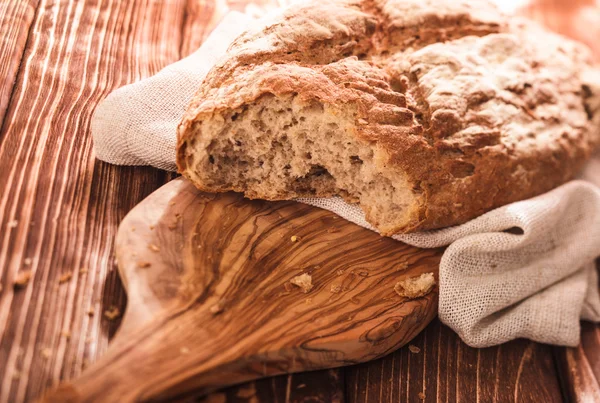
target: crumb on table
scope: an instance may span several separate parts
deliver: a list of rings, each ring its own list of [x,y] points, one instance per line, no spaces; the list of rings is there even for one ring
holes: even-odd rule
[[[59,277],[58,283],[59,281],[59,284],[63,284],[71,280],[72,276],[72,272],[68,272],[63,274]]]
[[[48,359],[52,356],[51,355],[52,352],[50,348],[43,348],[41,351],[41,355],[44,359]]]
[[[117,307],[113,306],[111,306],[104,312],[104,316],[109,320],[112,321],[119,317],[120,315],[120,311]]]
[[[15,287],[15,288],[20,289],[25,287],[29,282],[32,276],[32,274],[31,270],[24,270],[18,274],[13,283]]]
[[[408,347],[409,351],[414,354],[416,354],[420,352],[421,350],[420,348],[414,345],[410,344]]]
[[[140,261],[137,263],[137,267],[140,268],[147,268],[151,266],[151,263],[148,261]]]

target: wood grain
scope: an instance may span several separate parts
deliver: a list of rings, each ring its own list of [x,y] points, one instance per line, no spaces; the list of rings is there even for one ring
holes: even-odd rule
[[[63,379],[73,378],[105,351],[110,338],[119,327],[119,318],[111,322],[101,314],[113,304],[123,311],[126,299],[113,263],[113,243],[118,223],[132,207],[173,176],[150,168],[115,167],[94,161],[88,123],[96,104],[114,88],[147,76],[195,49],[219,20],[226,7],[242,10],[246,8],[246,0],[231,0],[217,4],[209,0],[70,0],[6,0],[0,2],[0,212],[0,332],[0,402],[18,402],[33,400],[47,387]],[[329,401],[331,396],[343,399],[344,384],[349,398],[371,401],[377,396],[398,396],[385,388],[390,379],[384,379],[380,391],[373,374],[382,371],[381,363],[403,354],[401,350],[388,358],[361,366],[360,372],[350,369],[346,380],[340,370],[277,377],[231,388],[213,395],[215,401]],[[592,340],[598,338],[596,326],[584,325],[583,346],[577,350],[553,349],[565,393],[572,389],[573,375],[564,368],[582,368],[586,374],[597,374],[599,359]],[[515,345],[509,344],[496,358],[506,370],[494,372],[499,384],[510,390],[510,378],[521,361],[508,353]],[[556,395],[556,384],[541,373],[527,378],[527,384],[536,390],[549,389],[542,394]],[[532,349],[533,368],[543,368],[554,356],[543,346]],[[442,366],[439,374],[426,372],[425,385],[443,384],[441,379],[455,379],[452,368]],[[426,331],[428,343],[451,344],[463,346],[450,331],[430,334]],[[31,269],[34,277],[24,290],[14,291],[12,285],[15,275]],[[394,374],[424,371],[415,367],[417,360],[406,360],[393,363]],[[480,377],[480,398],[496,391],[489,382],[482,382]],[[462,354],[462,366],[477,365],[477,354]],[[597,380],[575,374],[586,381],[579,390],[596,387]],[[58,285],[61,274],[73,271],[71,281]],[[560,354],[570,352],[571,367],[563,365],[566,361]],[[452,401],[454,395],[441,393],[439,401]],[[443,358],[451,362],[457,357],[449,351]],[[91,306],[96,310],[93,316],[86,314]],[[569,399],[585,401],[571,393]],[[306,384],[297,390],[292,386]],[[61,331],[70,332],[69,339]]]
[[[0,59],[0,126],[1,128],[9,101],[12,95],[12,91],[20,65],[30,29],[38,3],[38,0],[31,0],[27,1],[0,1],[0,55],[3,55]]]
[[[327,370],[284,375],[259,380],[228,388],[201,398],[197,401],[204,403],[254,403],[258,402],[281,403],[340,403],[345,402],[344,373],[342,369],[331,369]]]
[[[92,153],[88,124],[95,105],[114,88],[152,74],[165,65],[178,59],[181,40],[180,26],[183,19],[184,1],[39,1],[35,14],[29,8],[20,22],[3,16],[1,32],[20,32],[2,39],[12,41],[8,46],[3,42],[3,51],[21,53],[23,57],[10,57],[11,66],[20,66],[15,85],[9,89],[10,76],[2,76],[2,99],[11,98],[0,136],[0,189],[9,189],[0,193],[0,260],[2,292],[0,298],[0,402],[29,401],[59,379],[73,377],[106,348],[109,336],[116,326],[101,315],[111,305],[124,306],[124,297],[113,263],[113,244],[118,223],[131,208],[173,175],[152,169],[115,167],[96,162]],[[12,284],[19,273],[31,269],[32,277],[27,287],[14,291]],[[25,6],[22,1],[2,1],[2,10],[19,10]],[[71,281],[59,284],[60,276],[72,271]],[[29,33],[24,50],[23,32]],[[26,27],[27,18],[32,18],[31,28]],[[93,316],[87,315],[90,308],[96,310]],[[61,332],[70,332],[69,339]]]
[[[431,272],[436,274],[443,249],[418,249],[379,235],[340,218],[327,211],[295,202],[273,202],[244,199],[239,193],[211,194],[200,192],[187,180],[179,178],[163,186],[134,208],[120,224],[116,244],[119,269],[128,293],[129,302],[121,328],[104,356],[76,379],[46,396],[47,402],[169,401],[191,393],[202,394],[233,384],[271,375],[342,366],[371,360],[387,354],[408,342],[426,326],[437,313],[437,287],[421,298],[409,300],[396,294],[393,287],[398,281]],[[290,283],[293,278],[304,273],[311,275],[313,287],[304,291]]]
[[[407,346],[382,359],[346,369],[346,382],[347,402],[527,402],[563,402],[560,386],[552,357],[552,347],[524,340],[513,341],[500,346],[482,349],[474,349],[461,342],[457,335],[436,319]]]

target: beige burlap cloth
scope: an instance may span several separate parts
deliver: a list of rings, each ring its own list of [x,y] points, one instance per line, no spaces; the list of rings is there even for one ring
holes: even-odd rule
[[[441,262],[439,278],[440,293],[439,316],[442,321],[456,331],[467,344],[477,347],[491,346],[520,337],[546,343],[573,346],[578,344],[580,335],[580,319],[600,321],[600,301],[594,259],[600,255],[600,191],[594,181],[600,181],[599,160],[593,160],[588,166],[582,180],[573,181],[541,196],[499,208],[460,226],[431,232],[395,236],[397,240],[425,248],[448,245]],[[229,13],[200,49],[190,56],[165,68],[156,75],[114,91],[97,108],[91,126],[97,158],[110,163],[124,165],[149,165],[168,170],[175,170],[176,127],[188,102],[211,66],[226,50],[231,41],[247,28],[252,19],[242,13]],[[304,199],[300,201],[329,210],[359,225],[371,229],[360,209],[337,198],[327,199]]]

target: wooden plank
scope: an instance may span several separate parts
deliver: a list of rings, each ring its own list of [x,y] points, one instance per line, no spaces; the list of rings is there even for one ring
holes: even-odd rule
[[[464,344],[453,331],[435,320],[409,345],[382,359],[368,363],[346,368],[346,396],[348,402],[465,402],[469,401],[486,402],[562,402],[562,397],[552,353],[552,347],[523,340],[514,341],[500,346],[483,349],[474,349]]]
[[[570,401],[575,402],[600,402],[600,326],[587,322],[582,322],[582,336],[580,345],[575,348],[562,348],[556,347],[555,352],[562,384]]]
[[[72,0],[59,2],[40,0],[0,138],[0,189],[8,189],[0,193],[0,259],[3,291],[0,297],[0,401],[22,402],[32,400],[51,384],[79,373],[87,361],[92,361],[103,352],[115,326],[101,315],[109,305],[123,306],[124,296],[112,264],[113,243],[118,223],[128,210],[152,191],[171,178],[171,174],[148,168],[127,168],[111,166],[94,161],[89,133],[90,116],[96,104],[114,88],[151,74],[179,57],[180,31],[172,28],[180,26],[183,16],[183,2]],[[12,284],[16,277],[25,270],[31,270],[32,278],[23,290],[14,290]],[[59,285],[60,277],[71,272],[71,279]],[[14,21],[2,19],[3,30]],[[90,308],[96,309],[93,316],[87,315]]]
[[[0,39],[0,76],[0,126],[1,128],[9,101],[11,97],[16,77],[23,55],[24,50],[29,34],[30,29],[38,2],[38,0],[4,1],[0,2]]]
[[[339,369],[327,370],[285,375],[260,380],[232,387],[197,400],[202,403],[246,403],[250,402],[291,403],[309,402],[314,403],[344,403],[344,389],[343,370]]]

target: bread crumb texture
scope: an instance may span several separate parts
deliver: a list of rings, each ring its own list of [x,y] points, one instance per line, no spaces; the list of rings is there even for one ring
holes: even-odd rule
[[[115,320],[121,315],[120,311],[117,307],[113,306],[110,306],[104,313],[104,315],[108,320],[113,321]]]
[[[59,277],[59,284],[63,284],[69,282],[72,278],[72,272],[66,272]]]
[[[420,348],[412,344],[408,346],[409,351],[414,354],[416,354],[420,352],[421,350]]]
[[[304,293],[308,293],[312,290],[313,286],[312,282],[312,278],[309,274],[305,273],[302,274],[297,276],[296,276],[290,280],[290,283],[300,288]]]
[[[394,290],[399,296],[411,299],[419,298],[431,292],[436,283],[433,273],[424,273],[419,276],[411,277],[400,281],[395,284]]]
[[[590,155],[600,136],[600,74],[592,64],[589,50],[582,45],[552,33],[527,20],[505,15],[487,0],[336,0],[299,3],[237,37],[225,56],[211,69],[193,98],[178,129],[177,162],[179,171],[200,189],[212,192],[239,191],[248,197],[273,200],[338,196],[361,207],[368,221],[384,235],[438,228],[462,223],[499,206],[541,194],[571,179]]]
[[[32,276],[32,274],[31,270],[24,270],[19,273],[15,279],[13,283],[15,287],[15,288],[20,289],[26,287],[30,280]]]

